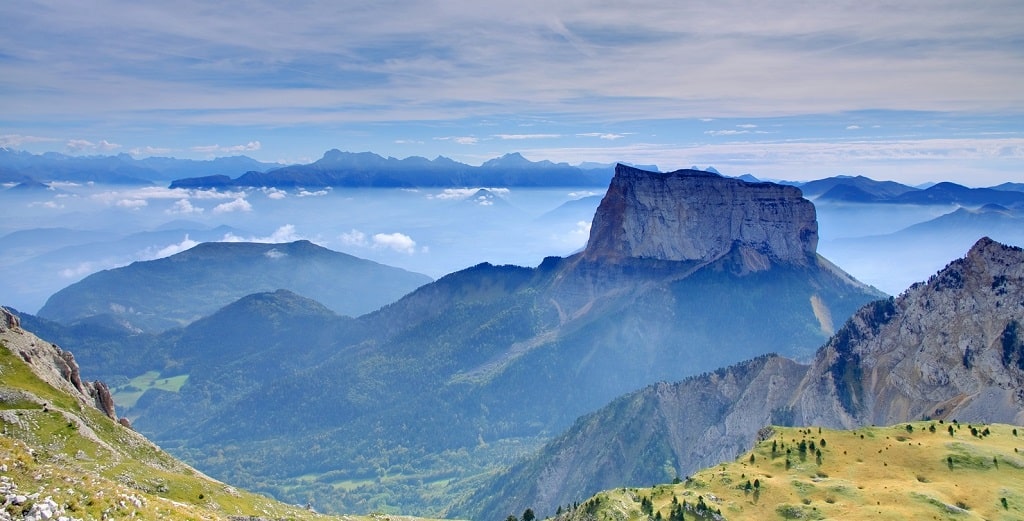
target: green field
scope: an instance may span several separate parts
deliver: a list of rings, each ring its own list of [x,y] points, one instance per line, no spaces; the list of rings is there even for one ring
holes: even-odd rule
[[[127,384],[114,387],[111,390],[116,406],[121,408],[130,409],[145,392],[151,389],[155,389],[177,393],[187,380],[189,376],[188,374],[164,377],[157,371],[149,371],[130,380]]]

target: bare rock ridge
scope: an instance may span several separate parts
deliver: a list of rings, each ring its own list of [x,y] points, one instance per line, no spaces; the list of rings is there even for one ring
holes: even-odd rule
[[[6,308],[0,307],[0,343],[27,363],[36,375],[54,387],[61,389],[76,397],[84,404],[94,406],[114,421],[118,421],[113,400],[108,387],[102,381],[88,382],[81,379],[79,367],[72,353],[61,349],[55,345],[41,339],[21,328],[20,319]],[[123,425],[130,426],[126,420],[120,420]]]
[[[796,187],[765,183],[754,183],[697,170],[680,170],[668,173],[650,172],[618,164],[609,188],[594,217],[591,233],[584,255],[587,259],[622,260],[633,258],[678,261],[712,262],[737,249],[748,271],[761,271],[776,262],[806,265],[815,262],[818,233],[815,208]]]
[[[872,423],[881,425],[930,417],[1019,424],[1024,423],[1024,249],[1000,244],[986,237],[978,241],[964,258],[952,262],[926,282],[915,284],[894,300],[876,302],[859,310],[826,344],[815,359],[808,377],[796,406],[803,424],[823,424],[848,428]]]

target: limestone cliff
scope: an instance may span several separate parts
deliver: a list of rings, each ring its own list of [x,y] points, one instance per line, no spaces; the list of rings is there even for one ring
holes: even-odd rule
[[[814,263],[818,238],[816,215],[814,204],[803,198],[799,188],[769,183],[752,183],[698,170],[681,170],[664,174],[641,170],[619,164],[606,195],[595,213],[589,240],[584,255],[588,259],[618,260],[632,258],[680,261],[712,262],[738,249],[746,271],[762,271],[775,262],[805,265]]]
[[[80,375],[79,367],[72,353],[61,349],[54,344],[44,341],[21,327],[19,318],[7,309],[0,306],[0,342],[4,347],[24,360],[37,376],[54,387],[74,396],[82,403],[96,407],[113,420],[118,421],[113,400],[107,387],[103,382],[83,382]]]
[[[817,355],[796,407],[802,423],[851,427],[868,424],[887,424],[930,417],[1024,424],[1024,250],[983,238],[976,243],[964,258],[954,261],[924,283],[917,283],[897,298],[869,305],[857,312]]]

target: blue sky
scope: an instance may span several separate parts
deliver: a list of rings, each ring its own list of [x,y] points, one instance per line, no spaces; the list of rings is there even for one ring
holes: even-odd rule
[[[532,160],[652,163],[664,169],[713,165],[725,174],[796,180],[855,173],[914,184],[930,180],[952,180],[976,187],[1024,179],[1024,6],[1019,0],[861,2],[609,1],[262,1],[8,1],[0,3],[0,145],[27,151],[202,158],[241,154],[265,161],[310,162],[330,148],[398,157],[442,155],[473,164],[516,150]]]

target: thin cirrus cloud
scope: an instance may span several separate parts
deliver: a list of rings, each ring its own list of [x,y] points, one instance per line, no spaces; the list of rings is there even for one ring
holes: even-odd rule
[[[937,125],[942,138],[963,137],[964,123],[973,115],[1004,115],[989,125],[966,126],[970,138],[984,131],[1020,132],[1024,112],[1024,42],[1019,21],[1024,18],[1024,3],[1014,0],[967,3],[958,0],[909,0],[894,10],[889,4],[859,4],[855,10],[839,3],[626,1],[584,8],[578,2],[527,0],[515,4],[453,0],[440,5],[403,0],[353,9],[343,3],[314,0],[300,6],[262,0],[247,3],[247,9],[187,0],[182,4],[106,0],[53,7],[41,1],[7,2],[0,4],[0,146],[41,147],[63,142],[75,154],[127,150],[139,156],[175,150],[201,157],[218,154],[267,154],[268,158],[316,156],[340,143],[385,154],[450,155],[507,153],[512,144],[544,139],[566,150],[577,149],[580,137],[598,138],[608,153],[658,127],[657,141],[677,148],[673,163],[693,163],[686,149],[734,136],[753,139],[771,118],[821,115],[840,131],[850,125],[850,114],[869,114],[857,133],[873,139],[892,139],[874,126],[895,119],[907,130]],[[812,145],[831,136],[828,127],[791,127],[788,139]],[[701,121],[737,121],[732,128],[699,128]],[[653,162],[654,156],[617,156],[613,160]],[[538,157],[577,163],[586,157]],[[450,137],[431,139],[431,130]]]

